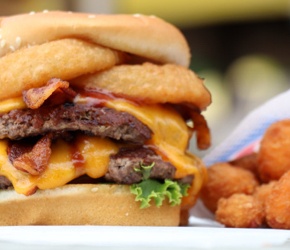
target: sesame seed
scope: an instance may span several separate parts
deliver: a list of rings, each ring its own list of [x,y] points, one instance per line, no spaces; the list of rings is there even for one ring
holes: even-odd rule
[[[15,42],[16,44],[15,43],[16,48],[19,48],[21,44],[21,37],[17,36],[15,40]]]
[[[95,18],[97,16],[93,15],[88,15],[88,18]]]
[[[43,10],[43,13],[48,13],[50,11],[47,10]]]
[[[2,38],[2,34],[0,34],[0,41]]]
[[[11,51],[15,51],[15,47],[11,45],[9,47]]]
[[[141,14],[137,13],[132,15],[135,17],[138,17],[136,18],[143,16]]]
[[[28,14],[30,15],[34,15],[35,13],[35,11],[32,11]]]
[[[98,191],[98,187],[95,187],[91,189],[91,192],[97,192]]]
[[[3,38],[3,40],[1,40],[0,45],[1,49],[2,47],[3,49],[6,44],[6,42]]]
[[[128,211],[125,215],[126,216],[128,216],[129,215]]]

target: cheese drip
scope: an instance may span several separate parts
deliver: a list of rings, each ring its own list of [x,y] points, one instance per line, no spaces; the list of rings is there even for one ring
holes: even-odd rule
[[[106,106],[119,111],[124,111],[133,115],[149,127],[153,132],[152,139],[146,143],[152,145],[166,157],[168,161],[172,163],[176,168],[175,178],[177,179],[185,177],[189,175],[194,175],[194,179],[191,187],[188,192],[190,194],[183,200],[183,205],[194,204],[198,194],[206,178],[206,172],[202,161],[187,151],[190,135],[186,124],[182,117],[175,110],[159,105],[144,105],[140,106],[124,100],[122,99],[118,99],[106,103]]]
[[[116,144],[107,139],[98,138],[96,137],[80,136],[76,139],[78,143],[73,145],[60,139],[52,145],[52,153],[46,170],[41,174],[36,177],[22,171],[16,169],[9,160],[7,152],[8,142],[7,140],[0,140],[0,175],[4,175],[11,181],[16,192],[27,195],[33,193],[37,188],[42,189],[49,189],[62,186],[80,176],[86,174],[93,178],[98,178],[103,176],[107,171],[110,155],[118,152],[118,148]],[[76,155],[80,155],[80,157],[76,157]]]
[[[189,137],[189,132],[186,124],[180,115],[172,109],[166,108],[159,105],[152,105],[140,106],[121,100],[114,100],[116,101],[106,103],[106,106],[119,111],[124,111],[131,114],[136,117],[150,128],[153,132],[152,139],[146,143],[155,147],[164,154],[167,159],[177,168],[175,178],[181,178],[191,174],[196,174],[197,171],[195,167],[197,164],[196,158],[191,155],[185,154],[183,153],[187,150]]]
[[[0,114],[2,113],[6,113],[12,110],[19,109],[23,109],[27,107],[25,103],[22,98],[23,97],[15,97],[17,98],[13,98],[2,101],[0,101]]]

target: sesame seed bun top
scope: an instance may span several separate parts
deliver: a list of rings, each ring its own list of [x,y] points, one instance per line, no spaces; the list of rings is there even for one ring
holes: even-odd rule
[[[24,14],[7,17],[2,18],[0,32],[0,56],[1,56],[27,46],[43,44],[47,42],[65,38],[77,38],[92,42],[102,46],[144,57],[160,63],[173,63],[188,67],[190,59],[190,54],[188,45],[185,39],[179,30],[172,25],[154,16],[134,15],[97,15],[80,13],[45,11],[46,12]]]

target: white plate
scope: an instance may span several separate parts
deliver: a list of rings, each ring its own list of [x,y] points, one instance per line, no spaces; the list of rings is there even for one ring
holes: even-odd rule
[[[68,249],[72,250],[79,249],[157,249],[238,249],[289,249],[290,245],[290,231],[285,230],[263,229],[237,229],[204,227],[133,227],[89,226],[21,226],[17,227],[0,227],[0,250],[31,249],[45,250],[48,249]]]

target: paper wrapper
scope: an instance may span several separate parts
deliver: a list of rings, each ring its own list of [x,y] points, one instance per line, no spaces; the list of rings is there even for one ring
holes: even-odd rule
[[[275,97],[264,104],[252,112],[247,116],[242,121],[237,127],[221,144],[216,147],[203,159],[206,165],[208,166],[216,162],[219,162],[231,160],[243,155],[250,153],[258,149],[260,139],[269,125],[276,121],[283,119],[290,119],[290,90]]]
[[[276,121],[284,119],[290,119],[290,90],[275,97],[248,114],[226,139],[221,144],[216,146],[212,151],[203,158],[205,165],[208,166],[218,162],[225,162],[257,151],[259,147],[259,143],[262,137],[269,125]],[[198,202],[196,206],[192,211],[191,223],[194,224],[196,223],[200,225],[222,226],[213,221],[213,215],[203,207],[202,203]]]

